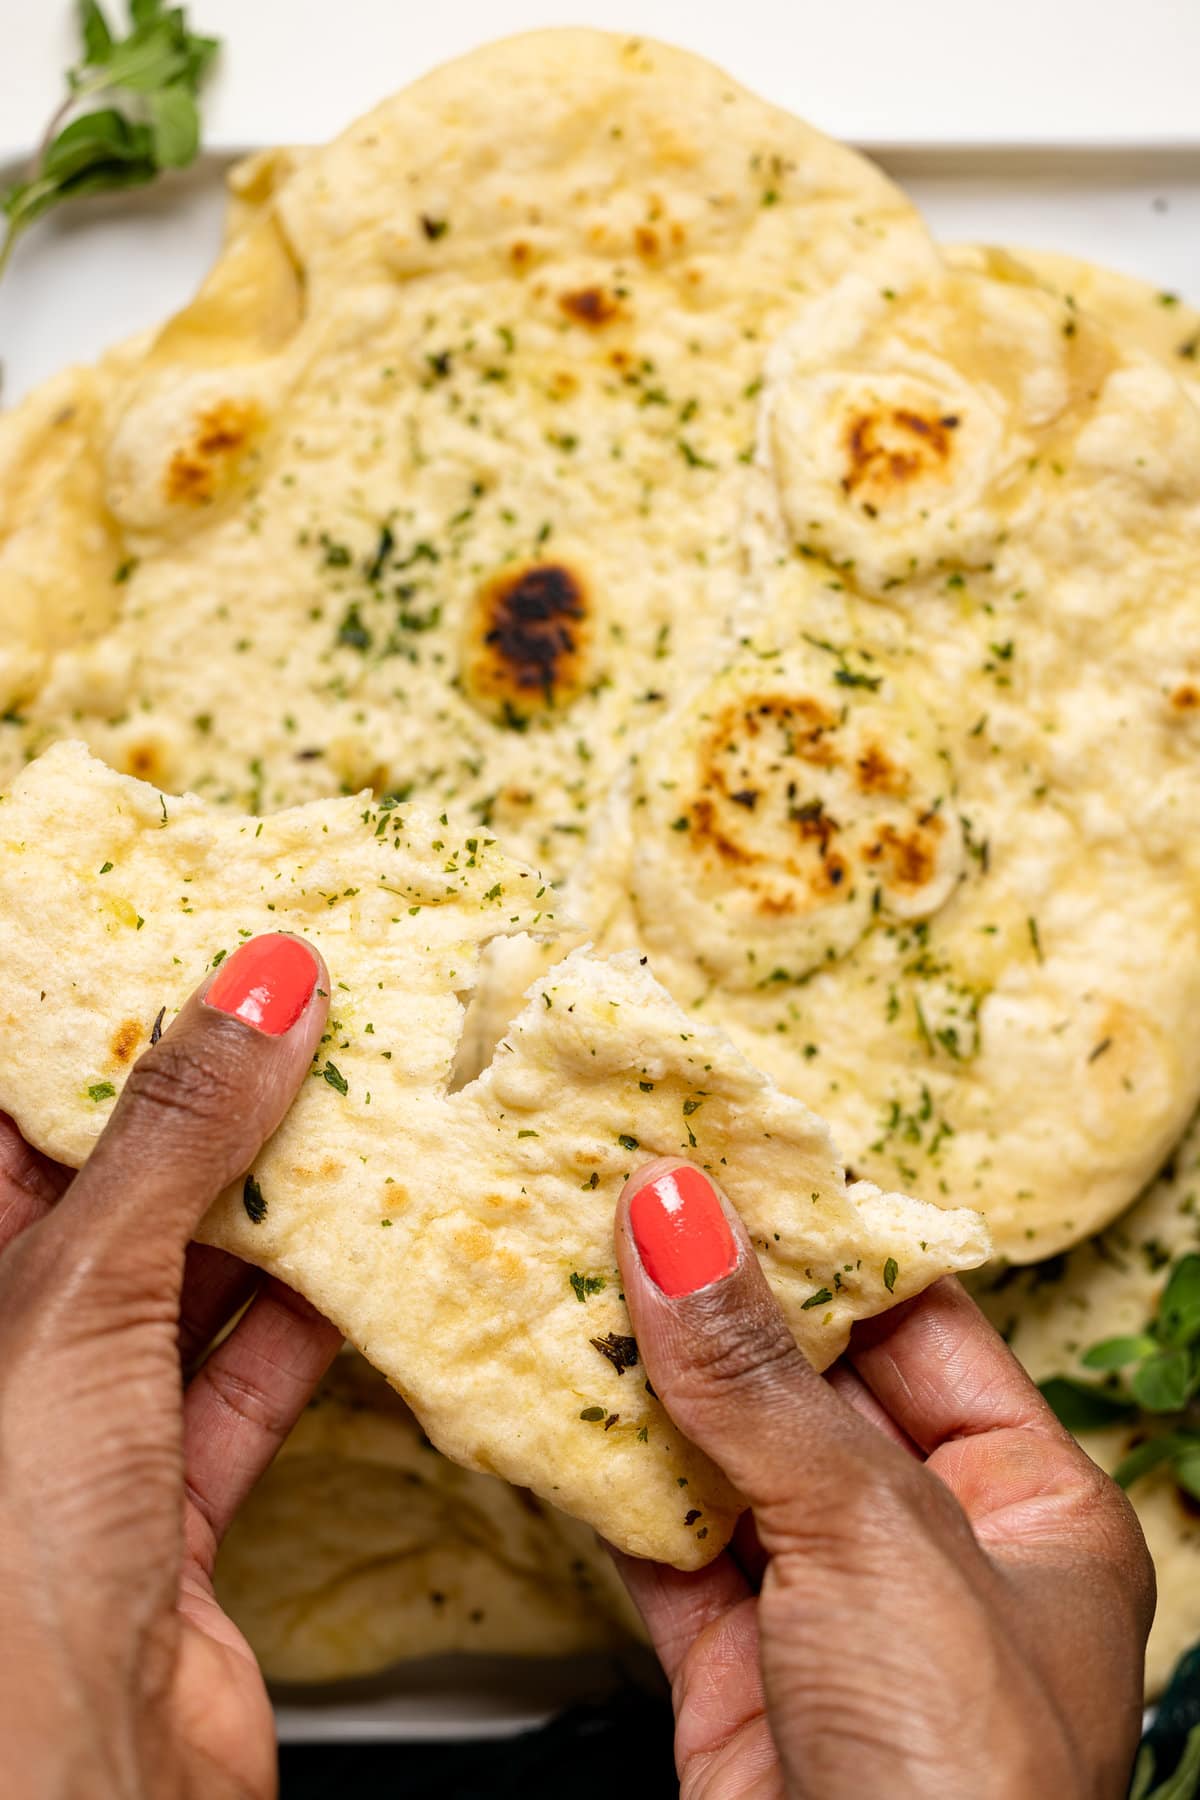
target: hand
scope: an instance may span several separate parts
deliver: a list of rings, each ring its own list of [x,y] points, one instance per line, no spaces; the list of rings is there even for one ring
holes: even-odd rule
[[[327,1014],[328,981],[317,954],[296,938],[265,937],[241,947],[135,1066],[96,1149],[76,1177],[32,1153],[6,1119],[0,1123],[0,1717],[5,1795],[142,1800],[270,1796],[277,1785],[271,1706],[250,1648],[215,1602],[211,1578],[216,1550],[228,1523],[285,1436],[338,1348],[338,1334],[297,1296],[237,1260],[188,1242],[211,1201],[244,1172],[279,1123],[308,1069]],[[248,1301],[248,1311],[188,1381],[187,1373],[222,1326]]]
[[[650,1382],[678,1426],[724,1469],[750,1504],[730,1551],[696,1574],[617,1557],[673,1688],[682,1800],[766,1800],[766,1796],[908,1800],[1117,1800],[1125,1795],[1140,1730],[1143,1652],[1153,1610],[1153,1568],[1128,1501],[1063,1430],[1004,1344],[955,1281],[943,1280],[921,1297],[857,1328],[848,1354],[826,1379],[816,1376],[796,1347],[736,1215],[698,1171],[667,1159],[636,1174],[622,1196],[616,1237],[625,1293]]]

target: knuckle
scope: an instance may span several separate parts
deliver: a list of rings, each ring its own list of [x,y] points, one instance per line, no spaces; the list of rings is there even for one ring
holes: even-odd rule
[[[215,1360],[204,1366],[197,1378],[207,1387],[210,1397],[235,1427],[247,1427],[257,1435],[281,1439],[290,1424],[290,1415],[283,1397],[274,1392],[269,1382]]]
[[[240,1059],[206,1034],[165,1038],[133,1066],[126,1083],[122,1105],[157,1122],[195,1121],[207,1126],[239,1112],[245,1100],[245,1072],[240,1066]]]
[[[781,1321],[764,1319],[756,1312],[736,1311],[701,1325],[707,1327],[690,1334],[685,1357],[672,1385],[681,1398],[698,1398],[720,1394],[744,1395],[803,1379],[809,1374],[808,1365]]]

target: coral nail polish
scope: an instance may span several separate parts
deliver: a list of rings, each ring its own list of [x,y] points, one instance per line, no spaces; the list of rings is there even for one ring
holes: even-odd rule
[[[264,934],[243,944],[221,966],[203,999],[207,1006],[235,1016],[265,1035],[280,1036],[286,1033],[301,1017],[317,985],[318,965],[312,951],[302,939],[283,934]]]
[[[645,1269],[660,1290],[671,1298],[690,1294],[731,1273],[738,1261],[737,1246],[711,1183],[698,1170],[684,1165],[659,1176],[634,1194],[630,1203],[630,1225]]]

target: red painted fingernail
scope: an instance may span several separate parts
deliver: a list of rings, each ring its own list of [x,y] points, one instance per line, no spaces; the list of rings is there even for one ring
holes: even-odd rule
[[[737,1246],[711,1183],[698,1170],[684,1165],[656,1178],[634,1194],[630,1203],[630,1224],[645,1270],[663,1293],[672,1297],[690,1294],[731,1273],[738,1261]]]
[[[282,1036],[299,1020],[314,992],[319,972],[315,956],[304,940],[284,934],[268,934],[253,939],[240,946],[221,966],[203,999],[206,1005],[235,1016],[266,1035]]]

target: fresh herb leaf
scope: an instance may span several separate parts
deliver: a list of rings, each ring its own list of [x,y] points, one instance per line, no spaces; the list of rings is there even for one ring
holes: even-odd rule
[[[1195,1344],[1200,1337],[1200,1254],[1192,1253],[1181,1258],[1173,1267],[1160,1300],[1156,1323],[1156,1331],[1161,1340],[1175,1347],[1185,1348]]]
[[[1098,1386],[1066,1377],[1053,1377],[1039,1384],[1042,1394],[1060,1421],[1072,1432],[1102,1429],[1135,1417],[1136,1408],[1131,1401]]]
[[[1157,1786],[1151,1786],[1157,1775],[1155,1752],[1150,1741],[1143,1742],[1138,1758],[1128,1800],[1194,1800],[1200,1789],[1200,1724],[1192,1726],[1186,1738],[1182,1756],[1171,1773]],[[1172,1682],[1173,1689],[1181,1675],[1178,1668]],[[1181,1667],[1191,1661],[1190,1656]]]
[[[112,49],[113,39],[106,19],[96,0],[82,0],[80,11],[80,24],[86,60],[90,64],[97,65],[105,61]]]
[[[199,147],[198,90],[218,50],[217,40],[190,32],[183,6],[166,6],[163,0],[130,0],[130,31],[118,37],[98,0],[82,0],[78,11],[83,59],[65,73],[66,96],[52,118],[27,174],[0,193],[0,214],[6,223],[0,246],[0,276],[22,232],[55,205],[93,193],[116,191],[151,182],[163,169],[183,167],[194,159]],[[102,95],[108,103],[85,111],[88,101]]]
[[[112,1082],[105,1081],[90,1085],[87,1091],[90,1099],[97,1104],[115,1096],[116,1090]]]
[[[885,1263],[883,1274],[884,1285],[889,1293],[894,1293],[895,1284],[899,1271],[898,1263],[895,1259],[889,1257]]]
[[[573,1271],[569,1278],[570,1284],[575,1294],[576,1298],[581,1304],[585,1303],[588,1296],[602,1291],[606,1285],[604,1276],[585,1276]]]
[[[1081,1358],[1084,1367],[1100,1371],[1109,1371],[1127,1366],[1131,1362],[1139,1361],[1154,1352],[1156,1347],[1153,1339],[1143,1334],[1134,1336],[1120,1336],[1107,1339],[1092,1346]]]
[[[1140,1363],[1130,1377],[1130,1389],[1134,1398],[1144,1410],[1152,1412],[1178,1412],[1187,1404],[1196,1384],[1193,1360],[1186,1349],[1169,1348],[1157,1352]]]
[[[1168,1433],[1145,1441],[1138,1445],[1121,1460],[1113,1472],[1114,1478],[1121,1487],[1126,1488],[1154,1468],[1172,1459],[1178,1447],[1178,1434]]]
[[[809,1310],[831,1301],[833,1296],[829,1288],[821,1287],[812,1294],[802,1305],[801,1310]]]
[[[1172,1471],[1177,1485],[1193,1498],[1200,1499],[1200,1437],[1191,1437],[1178,1449],[1172,1460]]]
[[[158,165],[163,168],[182,168],[191,163],[198,152],[200,139],[200,116],[196,101],[185,82],[176,81],[149,95],[148,104],[154,152]]]

